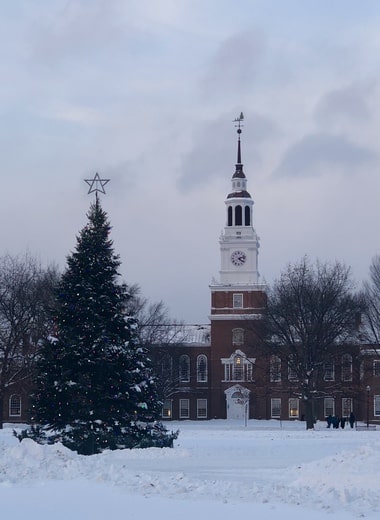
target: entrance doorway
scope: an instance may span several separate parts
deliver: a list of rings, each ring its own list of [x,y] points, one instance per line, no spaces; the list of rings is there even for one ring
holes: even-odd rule
[[[235,385],[225,391],[226,399],[227,416],[227,420],[236,420],[244,422],[246,424],[249,418],[249,398],[250,390],[239,385]]]

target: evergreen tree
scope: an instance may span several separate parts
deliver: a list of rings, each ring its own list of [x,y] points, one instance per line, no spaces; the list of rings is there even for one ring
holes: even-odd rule
[[[57,291],[55,314],[56,331],[42,347],[32,408],[32,420],[41,425],[32,435],[37,441],[48,435],[50,439],[62,441],[64,445],[83,454],[97,453],[107,448],[112,449],[127,447],[170,446],[177,434],[169,433],[157,421],[162,404],[158,399],[150,362],[144,350],[138,343],[136,319],[127,315],[127,304],[129,297],[126,285],[117,283],[119,261],[109,237],[110,225],[97,197],[88,214],[88,222],[77,238],[76,250],[68,257],[66,270],[63,275]]]

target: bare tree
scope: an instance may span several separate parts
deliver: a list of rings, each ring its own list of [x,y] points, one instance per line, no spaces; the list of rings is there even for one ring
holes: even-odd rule
[[[370,280],[364,284],[365,289],[366,311],[365,313],[366,323],[369,335],[368,339],[376,344],[378,349],[380,342],[380,256],[376,255],[372,260],[370,267]]]
[[[58,277],[55,267],[43,270],[38,262],[27,254],[22,257],[13,257],[9,255],[0,258],[0,428],[3,428],[3,414],[4,398],[7,391],[12,386],[19,388],[30,381],[35,358],[40,341],[47,332],[48,322],[48,307],[52,304],[53,294],[52,289]]]
[[[176,352],[176,347],[182,345],[186,340],[186,326],[181,322],[174,320],[170,317],[168,308],[162,300],[158,302],[151,302],[141,294],[141,287],[137,284],[129,285],[129,292],[131,297],[129,303],[129,310],[132,315],[136,317],[138,324],[138,333],[141,345],[148,350],[153,362],[157,388],[160,399],[163,401],[171,396],[178,391],[178,384],[179,380],[177,367],[173,366],[173,356]]]
[[[141,345],[146,347],[171,345],[183,342],[184,324],[170,318],[168,308],[162,300],[158,302],[151,302],[141,294],[141,289],[138,284],[134,284],[128,287],[131,298],[128,305],[131,315],[135,316],[138,322],[138,331]]]
[[[349,269],[337,262],[333,265],[318,263],[313,267],[305,257],[300,263],[288,266],[268,293],[268,302],[265,319],[269,340],[267,344],[272,353],[286,360],[293,375],[293,381],[297,381],[300,398],[304,401],[306,416],[306,429],[314,428],[314,402],[320,391],[321,373],[325,364],[336,356],[338,346],[346,342],[354,342],[358,334],[359,317],[364,308],[362,298],[354,294]]]

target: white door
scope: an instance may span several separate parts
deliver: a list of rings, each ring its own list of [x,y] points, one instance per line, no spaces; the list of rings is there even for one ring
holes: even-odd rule
[[[248,419],[249,417],[247,416],[249,407],[249,396],[244,396],[241,391],[236,391],[229,395],[226,395],[227,413],[227,419],[232,420],[239,420],[243,421]]]

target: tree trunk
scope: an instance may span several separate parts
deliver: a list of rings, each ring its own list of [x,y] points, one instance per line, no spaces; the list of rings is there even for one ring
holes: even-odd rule
[[[314,404],[312,398],[308,397],[304,402],[305,402],[306,427],[307,430],[312,429],[314,429],[315,418],[314,413]]]
[[[0,429],[3,429],[3,421],[4,415],[3,417],[4,405],[4,398],[3,394],[0,394]]]

